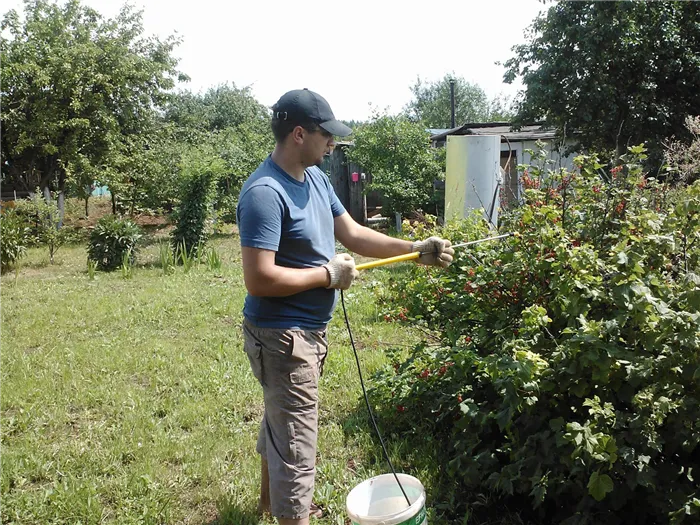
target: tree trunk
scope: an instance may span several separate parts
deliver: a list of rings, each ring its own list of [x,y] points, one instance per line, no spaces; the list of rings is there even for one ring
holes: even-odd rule
[[[616,137],[615,146],[615,157],[614,161],[616,165],[620,162],[620,159],[623,153],[623,149],[620,140],[625,119],[623,115],[620,115],[618,130]]]
[[[39,185],[44,197],[46,203],[50,204],[52,201],[50,186],[55,174],[56,168],[57,168],[55,160],[52,155],[44,159],[44,168],[41,174],[41,177]]]
[[[115,195],[113,191],[110,191],[112,206],[112,211],[113,215],[116,215],[117,211],[116,210],[116,199]]]
[[[64,214],[65,208],[65,193],[64,189],[60,189],[58,197],[58,215],[59,213],[57,227],[59,230],[63,225]]]
[[[88,205],[89,197],[89,193],[85,198],[85,217],[88,218],[89,216]]]
[[[57,229],[60,229],[63,225],[64,216],[65,212],[65,187],[66,177],[64,169],[60,169],[58,185],[58,192],[59,190],[57,206],[58,204],[58,214]]]
[[[132,187],[131,200],[130,205],[129,216],[133,218],[135,209],[136,193],[137,193],[136,186],[136,182]]]

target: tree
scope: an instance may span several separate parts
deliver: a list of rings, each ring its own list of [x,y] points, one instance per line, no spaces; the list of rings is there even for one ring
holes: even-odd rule
[[[31,192],[38,185],[48,202],[52,191],[56,189],[61,209],[68,178],[105,173],[116,173],[113,167],[115,156],[128,137],[143,136],[149,115],[165,101],[166,91],[174,86],[175,78],[185,79],[175,69],[177,62],[171,53],[179,41],[171,36],[164,40],[143,37],[142,13],[126,5],[115,19],[105,20],[95,10],[82,6],[78,0],[70,0],[61,6],[46,0],[25,0],[25,19],[22,23],[16,11],[10,11],[3,17],[2,28],[10,37],[2,40],[2,96],[4,104],[2,116],[2,176]],[[84,178],[75,184],[82,187],[88,182]],[[115,192],[119,185],[109,188]]]
[[[455,124],[459,125],[469,122],[482,122],[500,120],[509,120],[511,115],[507,108],[507,100],[496,98],[491,102],[484,91],[478,85],[467,82],[464,78],[449,74],[435,82],[424,82],[419,77],[411,88],[414,98],[403,110],[412,120],[421,121],[429,128],[448,128],[451,124],[451,94],[450,81],[455,80]]]
[[[255,122],[267,128],[269,124],[269,111],[252,96],[249,87],[239,88],[234,85],[224,84],[208,89],[203,96],[186,90],[179,92],[171,97],[164,111],[164,117],[166,121],[171,122],[184,129],[191,129],[203,131],[219,131]]]
[[[443,167],[438,159],[442,151],[430,147],[429,136],[422,123],[412,122],[405,116],[374,115],[369,123],[358,128],[353,134],[354,146],[348,150],[348,157],[368,171],[373,176],[367,190],[380,190],[385,200],[385,211],[403,213],[423,209],[430,205],[434,194],[433,185],[435,180],[443,176]]]
[[[166,106],[163,117],[167,124],[173,126],[173,138],[189,148],[206,145],[199,155],[211,154],[223,162],[223,168],[216,178],[217,189],[213,204],[221,219],[232,222],[235,218],[235,207],[241,185],[273,148],[274,144],[269,126],[269,111],[252,96],[248,87],[239,88],[225,84],[207,90],[203,95],[183,91],[174,95]]]
[[[674,134],[685,139],[690,138],[682,123],[688,114],[697,114],[700,107],[700,11],[694,2],[558,2],[537,18],[529,28],[529,42],[513,48],[515,56],[506,61],[504,80],[509,83],[519,76],[526,88],[518,106],[518,123],[542,119],[569,136],[573,130],[581,148],[615,151],[615,158],[619,158],[629,144],[647,142],[652,160],[660,161],[662,140]]]
[[[274,140],[270,130],[262,131],[256,121],[240,125],[236,128],[229,128],[211,135],[211,142],[225,166],[223,173],[217,178],[217,193],[214,204],[219,218],[226,222],[235,222],[237,202],[241,187],[247,178],[269,154],[274,147]]]
[[[68,234],[67,229],[61,229],[57,227],[60,219],[59,209],[55,198],[47,201],[42,198],[40,190],[37,188],[31,198],[22,200],[15,202],[14,211],[24,218],[30,226],[28,230],[31,234],[35,243],[45,245],[49,251],[49,260],[50,264],[54,264],[55,255],[58,250],[68,239]]]

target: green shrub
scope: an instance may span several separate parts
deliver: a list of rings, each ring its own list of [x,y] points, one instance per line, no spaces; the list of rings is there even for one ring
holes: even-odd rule
[[[49,261],[53,265],[56,252],[60,247],[66,243],[76,239],[80,236],[75,231],[60,225],[60,213],[57,202],[57,193],[52,193],[52,199],[49,203],[43,198],[40,189],[36,188],[33,197],[16,201],[14,211],[27,223],[29,235],[29,244],[40,246],[46,246],[49,251]]]
[[[695,474],[700,456],[700,182],[668,201],[666,187],[641,173],[642,148],[635,147],[622,165],[600,176],[602,167],[594,157],[579,157],[580,169],[547,173],[534,166],[524,173],[525,205],[502,217],[502,231],[519,231],[521,237],[459,250],[449,271],[410,266],[410,279],[394,283],[389,317],[435,329],[441,342],[437,347],[423,344],[379,373],[372,395],[378,405],[391,407],[384,415],[395,430],[434,434],[444,440],[440,458],[448,481],[460,488],[462,502],[474,510],[481,493],[500,498],[492,508],[519,508],[523,518],[536,522],[586,525],[696,523],[700,514],[700,478]],[[441,233],[455,240],[468,240],[448,230]]]
[[[25,221],[13,209],[9,209],[0,215],[0,252],[1,270],[3,273],[11,268],[25,255],[29,233],[29,228]]]
[[[127,256],[129,264],[134,264],[137,248],[137,244],[141,236],[140,228],[130,220],[125,218],[119,218],[113,215],[109,215],[100,219],[91,233],[88,249],[88,259],[96,262],[99,270],[112,271],[123,266],[125,256]]]
[[[182,177],[180,187],[180,200],[175,212],[176,227],[172,234],[171,245],[174,250],[197,257],[199,248],[204,246],[209,234],[209,220],[213,210],[213,202],[217,180],[224,170],[224,163],[211,152],[205,149],[193,153],[183,161]]]

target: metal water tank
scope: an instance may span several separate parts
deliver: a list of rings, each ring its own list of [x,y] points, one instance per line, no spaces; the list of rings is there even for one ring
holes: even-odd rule
[[[483,210],[484,217],[496,228],[500,203],[500,189],[503,181],[500,163],[500,135],[456,135],[447,137],[445,196],[445,219],[463,218],[470,214],[472,210]]]

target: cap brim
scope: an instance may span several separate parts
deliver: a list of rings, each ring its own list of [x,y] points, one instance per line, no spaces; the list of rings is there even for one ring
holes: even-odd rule
[[[337,120],[331,120],[318,124],[325,130],[336,136],[342,137],[346,137],[352,133],[352,129],[341,122]]]

